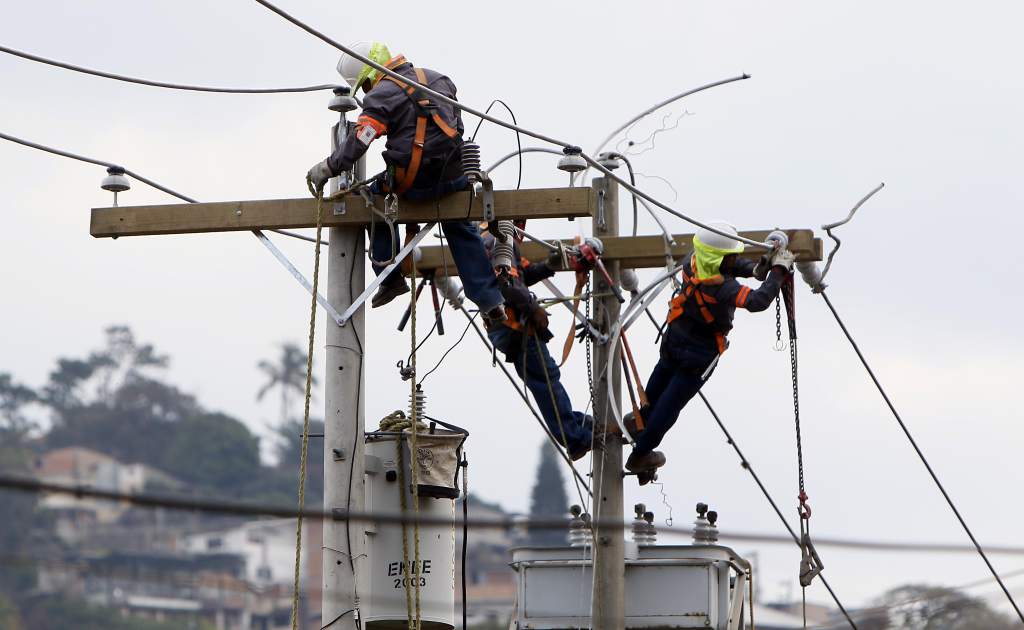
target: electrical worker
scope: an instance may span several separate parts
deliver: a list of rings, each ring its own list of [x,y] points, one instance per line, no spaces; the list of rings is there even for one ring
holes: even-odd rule
[[[635,419],[628,413],[625,424],[635,437],[634,448],[625,465],[631,473],[651,471],[665,464],[664,453],[654,450],[677,419],[682,409],[699,390],[710,375],[728,344],[726,337],[732,328],[736,307],[756,313],[767,309],[778,294],[785,274],[792,271],[795,256],[782,246],[765,255],[758,263],[737,258],[744,248],[741,242],[702,228],[693,237],[694,253],[681,270],[683,283],[672,300],[660,349],[660,358],[648,380],[646,390],[650,406],[641,411],[644,429],[636,434]],[[763,281],[759,288],[752,289],[737,282],[736,277],[754,277]],[[735,235],[737,229],[725,223],[712,223],[716,229]]]
[[[351,55],[343,54],[336,68],[355,92],[364,91],[363,108],[353,132],[329,157],[313,166],[306,179],[319,194],[330,178],[350,170],[375,139],[386,134],[387,140],[383,156],[388,169],[375,179],[370,191],[377,193],[390,193],[412,201],[433,200],[470,186],[462,168],[462,135],[464,127],[459,110],[448,103],[438,102],[412,85],[386,75]],[[442,222],[441,227],[447,239],[467,295],[490,320],[504,318],[503,300],[478,231],[468,220]],[[457,88],[448,77],[432,70],[415,67],[402,55],[392,57],[387,47],[379,42],[353,44],[352,50],[401,75],[455,100]],[[379,276],[399,249],[397,228],[372,230],[370,252],[373,269]],[[397,267],[382,283],[371,302],[376,309],[410,290]]]
[[[556,251],[548,262],[533,263],[522,257],[519,245],[522,237],[512,236],[512,265],[505,269],[498,259],[497,238],[482,223],[484,244],[496,273],[503,277],[499,284],[505,300],[506,319],[502,322],[491,320],[486,326],[492,345],[504,354],[506,362],[511,363],[530,391],[550,432],[564,448],[572,461],[579,460],[591,450],[593,421],[592,417],[574,409],[570,399],[560,380],[560,369],[547,348],[547,342],[554,337],[549,329],[548,314],[527,287],[553,276],[562,266],[561,258]],[[579,273],[587,273],[590,269],[588,262],[580,257],[568,256],[570,268]],[[516,227],[525,228],[525,222],[516,221]]]

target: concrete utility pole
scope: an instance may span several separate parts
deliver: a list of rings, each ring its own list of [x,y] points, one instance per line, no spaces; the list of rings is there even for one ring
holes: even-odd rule
[[[343,328],[328,318],[326,335],[324,457],[324,510],[329,511],[336,509],[360,511],[364,510],[364,405],[365,395],[363,361],[365,346],[364,309],[359,309]],[[342,630],[357,630],[355,617],[358,567],[364,548],[364,524],[325,519],[323,523],[322,590],[321,625]],[[364,290],[364,228],[352,227],[330,227],[327,253],[327,300],[339,312],[343,312]],[[343,139],[347,124],[343,115],[332,135],[332,151]],[[345,210],[342,204],[325,204],[324,213],[332,215]],[[364,178],[365,164],[361,159],[356,168],[356,179]],[[338,184],[337,178],[331,182],[331,192],[337,192]]]
[[[619,429],[611,410],[607,384],[610,377],[616,398],[620,396],[621,364],[613,347],[597,344],[595,348],[593,369],[595,377],[594,391],[595,431],[598,435],[593,454],[595,471],[592,510],[595,521],[621,521],[624,517],[622,472],[623,468],[622,442],[618,434]],[[624,626],[624,537],[621,529],[595,527],[593,549],[592,627],[601,630],[622,630]],[[593,234],[599,238],[618,235],[618,183],[600,177],[593,184],[597,200],[593,223]],[[602,274],[594,272],[594,292],[606,295],[596,301],[595,318],[601,332],[607,334],[619,317],[620,306]],[[620,263],[610,260],[606,265],[613,282],[619,284]]]

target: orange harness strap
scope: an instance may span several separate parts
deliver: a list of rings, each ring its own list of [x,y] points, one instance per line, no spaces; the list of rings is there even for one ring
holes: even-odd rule
[[[416,121],[416,125],[410,160],[408,167],[395,167],[396,184],[393,193],[400,195],[412,188],[422,162],[428,119],[428,110],[430,118],[439,129],[449,138],[454,138],[459,135],[458,131],[447,124],[429,98],[416,98],[422,94],[418,87],[410,85],[393,77],[385,75],[381,78],[391,81],[403,89],[419,110]],[[427,80],[425,72],[417,66],[414,70],[418,83],[425,85]]]
[[[563,345],[562,358],[557,367],[561,367],[565,364],[572,350],[575,338],[575,327],[583,290],[587,283],[589,273],[576,273],[576,283],[573,294],[572,317],[566,339]]]
[[[687,275],[685,271],[681,272],[684,281],[685,287],[681,293],[673,298],[670,303],[670,311],[665,323],[670,324],[674,320],[683,315],[685,302],[692,296],[697,303],[700,313],[706,323],[710,324],[716,321],[707,304],[717,304],[717,299],[703,292],[699,285],[708,281],[717,280],[718,276],[702,280],[698,278]],[[726,335],[719,331],[715,331],[716,346],[720,355],[727,349]]]

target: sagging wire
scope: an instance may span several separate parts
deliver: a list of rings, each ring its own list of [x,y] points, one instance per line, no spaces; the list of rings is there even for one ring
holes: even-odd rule
[[[753,468],[713,407],[703,391],[698,390],[698,394],[713,418],[725,436],[727,443],[733,448],[740,460],[741,467],[748,471],[796,545],[802,549],[802,544],[800,538],[789,523],[774,499]],[[824,574],[820,572],[817,576],[825,587],[853,630],[857,630],[857,626],[828,582]]]
[[[516,190],[520,189],[522,181],[523,168],[522,155],[523,149],[522,149],[520,133],[516,130],[517,155],[519,156],[519,166]],[[518,124],[513,110],[501,99],[494,99],[489,105],[484,113],[489,113],[492,107],[496,104],[501,104],[509,114],[514,124]],[[474,142],[484,120],[482,117],[478,122],[470,141]]]
[[[627,152],[634,157],[639,156],[654,150],[656,143],[656,138],[658,134],[676,129],[684,117],[695,115],[684,108],[671,124],[668,122],[672,115],[671,111],[662,117],[661,126],[651,132],[648,136],[641,140],[637,141],[629,139],[629,133],[640,121],[635,121],[626,131],[625,137],[616,144],[616,149],[621,152]],[[633,149],[638,146],[643,146],[644,148],[638,151]],[[621,147],[625,144],[625,150]]]
[[[292,93],[308,92],[333,89],[340,86],[334,84],[322,84],[309,86],[276,88],[227,88],[189,85],[164,82],[138,78],[88,68],[39,56],[4,46],[0,46],[0,51],[17,57],[84,74],[136,84],[171,89],[189,91],[214,93],[257,94]]]
[[[254,0],[254,1],[300,29],[373,68],[381,73],[399,80],[418,89],[423,93],[453,107],[503,127],[574,152],[580,150],[578,146],[502,120],[469,106],[416,81],[410,79],[378,63],[340,43],[281,9],[268,0]],[[585,160],[591,167],[596,169],[628,190],[667,212],[687,222],[719,235],[757,247],[769,247],[768,243],[760,242],[730,233],[693,218],[659,201],[618,176],[591,156],[581,150],[579,156]],[[744,75],[720,81],[700,88],[704,89],[742,79],[748,79],[749,75]]]
[[[897,422],[899,426],[953,513],[959,523],[1003,592],[1019,618],[1024,624],[1024,613],[1016,602],[992,564],[990,560],[943,485],[896,408],[843,321],[824,290],[820,294],[840,328]]]
[[[674,524],[673,513],[673,508],[669,502],[667,494],[664,489],[664,483],[654,481],[651,485],[657,486],[661,497],[661,501],[668,511],[668,515],[664,522],[666,526],[670,527]]]
[[[450,353],[462,342],[476,317],[479,313],[479,311],[475,311],[469,320],[461,335],[456,342],[452,344],[440,358],[437,362],[418,382],[421,386],[428,376],[438,369]]]
[[[114,168],[121,169],[127,175],[138,181],[151,187],[188,203],[199,203],[197,200],[171,189],[143,176],[138,173],[118,164],[84,156],[30,141],[1,132],[0,138],[8,141],[55,155],[108,168]],[[280,229],[269,229],[268,231],[310,242],[316,243],[317,239]]]
[[[824,287],[823,282],[831,266],[834,257],[841,245],[840,239],[833,234],[832,230],[849,222],[854,216],[861,206],[884,187],[886,183],[882,182],[857,202],[844,219],[833,223],[822,225],[822,228],[830,238],[834,241],[835,245],[828,255],[827,260],[818,282],[818,286]]]
[[[672,183],[665,177],[658,175],[650,175],[640,171],[636,171],[637,176],[658,181],[664,184],[671,191],[673,198],[673,202],[677,201],[679,196],[678,191]]]
[[[568,457],[562,448],[558,448],[557,440],[545,424],[543,420],[530,401],[526,393],[520,390],[515,378],[509,372],[503,361],[495,363],[501,370],[543,430],[556,448],[555,449],[569,467],[572,472],[577,483],[585,489],[588,495],[592,496],[592,491],[583,476],[577,471],[573,462]],[[470,323],[475,332],[487,349],[490,356],[494,350],[487,336],[480,329],[476,322],[471,321]],[[459,310],[469,319],[473,319],[465,307],[460,305]],[[586,503],[581,496],[581,503]]]
[[[716,87],[737,81],[749,79],[750,75],[746,73],[741,74],[741,75],[713,82],[696,87],[677,94],[661,101],[637,114],[611,132],[592,152],[598,155],[610,141],[618,134],[632,125],[636,122],[661,108],[693,94]],[[582,176],[586,173],[586,169],[578,175]]]

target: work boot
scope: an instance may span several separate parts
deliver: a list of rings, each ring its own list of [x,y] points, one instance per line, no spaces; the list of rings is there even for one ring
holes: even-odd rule
[[[587,453],[591,451],[591,441],[584,441],[567,450],[567,453],[571,461],[577,461],[583,458]]]
[[[644,455],[637,455],[637,451],[633,451],[630,455],[625,464],[625,468],[630,472],[635,473],[657,469],[665,464],[667,460],[664,454],[659,451],[653,451]]]
[[[409,287],[404,278],[398,276],[396,280],[389,280],[382,283],[378,288],[371,301],[371,308],[377,308],[386,305],[397,297],[410,291]]]

